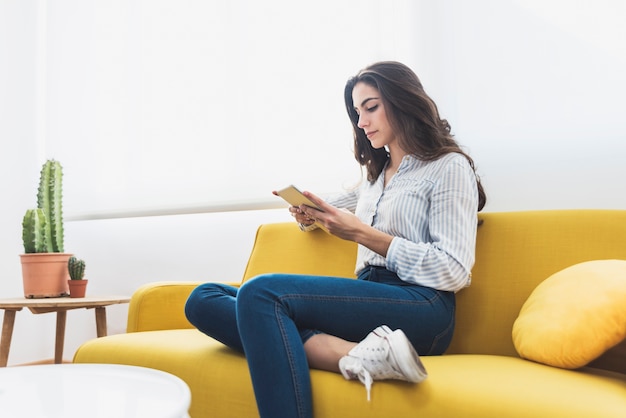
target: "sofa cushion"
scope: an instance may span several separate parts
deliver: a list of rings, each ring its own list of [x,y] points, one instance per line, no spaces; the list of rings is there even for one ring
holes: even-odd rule
[[[258,416],[247,365],[244,356],[226,347],[222,344],[194,329],[179,329],[137,332],[112,335],[91,340],[83,344],[74,355],[73,363],[97,363],[126,364],[157,369],[176,375],[187,383],[191,391],[192,402],[189,412],[190,417],[227,417],[232,416],[249,417]]]
[[[346,381],[339,373],[311,370],[311,377],[315,416],[320,418],[355,417],[391,417],[398,418],[421,417],[507,418],[518,417],[622,417],[626,390],[624,376],[595,370],[585,373],[544,366],[515,357],[471,355],[422,356],[429,378],[418,384],[389,380],[373,382],[371,401],[367,401],[365,387],[357,380]],[[195,418],[213,417],[230,418],[258,417],[251,381],[244,356],[193,329],[183,329],[120,334],[94,339],[81,345],[74,358],[75,363],[100,363],[127,364],[159,369],[176,375],[188,383],[192,392],[192,403],[189,415]]]
[[[577,264],[555,273],[536,287],[522,307],[513,327],[513,342],[520,357],[557,367],[572,369],[584,366],[619,344],[626,338],[626,260],[596,260]]]

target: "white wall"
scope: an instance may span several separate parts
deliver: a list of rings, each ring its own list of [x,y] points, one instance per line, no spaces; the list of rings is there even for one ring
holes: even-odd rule
[[[459,141],[470,150],[483,177],[489,200],[487,211],[570,208],[605,208],[626,209],[624,156],[626,152],[626,80],[626,33],[622,23],[626,18],[626,6],[619,0],[570,1],[550,0],[477,0],[469,2],[459,0],[423,1],[416,2],[415,31],[417,58],[411,63],[444,114],[449,119]],[[241,277],[257,224],[291,219],[282,209],[255,211],[83,220],[66,221],[66,248],[87,260],[90,293],[129,294],[140,285],[154,280],[235,280]],[[0,62],[11,64],[0,66],[0,154],[4,156],[0,171],[4,180],[0,227],[0,297],[20,296],[21,218],[25,209],[32,206],[40,164],[46,155],[47,137],[61,138],[64,132],[75,132],[81,120],[72,121],[72,101],[63,102],[63,110],[44,106],[60,98],[54,75],[61,68],[59,55],[42,60],[39,48],[42,38],[41,10],[45,11],[46,1],[0,0]],[[54,315],[32,315],[27,311],[18,313],[9,365],[54,357]],[[82,310],[68,313],[65,358],[70,358],[79,343],[95,336],[94,312]],[[125,331],[126,306],[116,306],[108,309],[110,334]],[[72,199],[81,197],[74,178],[66,179]],[[127,145],[118,145],[124,153],[140,149],[129,135]],[[302,170],[316,170],[318,163],[302,159]],[[367,62],[355,62],[353,71],[340,75],[343,80]],[[406,57],[406,51],[396,51],[387,58]],[[72,98],[82,95],[79,90],[67,92]],[[49,89],[37,89],[44,78]],[[71,18],[80,19],[80,7]],[[99,118],[116,116],[103,114]]]
[[[33,205],[35,198],[32,185],[37,183],[39,164],[38,158],[37,101],[37,76],[36,53],[38,30],[38,11],[36,2],[8,1],[1,0],[0,5],[0,88],[0,154],[2,158],[0,169],[2,201],[0,212],[0,299],[22,295],[21,270],[18,254],[23,252],[21,241],[21,222],[25,209]],[[53,357],[54,337],[54,317],[35,318],[28,312],[18,312],[15,322],[12,351],[9,358],[10,365],[16,360],[20,362]]]
[[[488,211],[504,210],[566,208],[626,208],[626,198],[621,180],[626,172],[623,155],[626,148],[626,53],[626,3],[618,0],[583,1],[553,0],[446,0],[420,3],[429,6],[421,41],[427,50],[426,58],[420,61],[416,70],[432,93],[444,115],[448,118],[458,139],[471,153],[484,180],[488,195]]]

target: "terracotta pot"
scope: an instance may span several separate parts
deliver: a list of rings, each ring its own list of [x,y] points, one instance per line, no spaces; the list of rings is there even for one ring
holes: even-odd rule
[[[66,282],[68,282],[69,288],[70,298],[81,298],[85,297],[88,280],[84,279],[78,280],[71,280],[71,279]]]
[[[69,278],[67,263],[72,254],[62,253],[35,253],[33,254],[21,254],[24,294],[25,298],[41,298],[60,297],[67,296],[69,292],[67,281]]]

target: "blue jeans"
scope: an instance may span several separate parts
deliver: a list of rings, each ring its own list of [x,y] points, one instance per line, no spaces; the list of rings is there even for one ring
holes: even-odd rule
[[[246,355],[254,389],[258,410],[262,418],[313,418],[312,398],[309,369],[303,345],[306,340],[317,333],[326,333],[354,342],[362,341],[372,329],[384,324],[393,329],[402,328],[420,355],[442,354],[450,343],[454,327],[455,301],[454,293],[404,283],[394,273],[382,268],[365,268],[358,280],[329,277],[280,274],[265,274],[249,280],[239,288],[217,283],[207,283],[199,286],[191,294],[186,304],[185,311],[188,320],[202,332]]]

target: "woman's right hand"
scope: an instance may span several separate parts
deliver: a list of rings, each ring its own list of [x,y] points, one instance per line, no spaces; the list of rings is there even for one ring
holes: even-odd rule
[[[306,227],[313,225],[315,222],[315,220],[306,215],[300,207],[294,206],[289,206],[289,210],[291,214],[295,219],[298,223]],[[277,191],[271,191],[275,196],[279,196]]]

